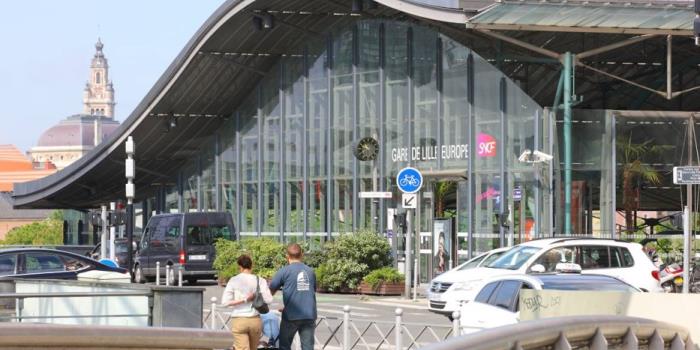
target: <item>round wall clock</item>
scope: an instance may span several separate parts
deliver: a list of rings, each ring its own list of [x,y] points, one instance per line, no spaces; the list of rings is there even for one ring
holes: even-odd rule
[[[378,141],[371,137],[365,137],[359,141],[354,149],[354,154],[357,159],[363,161],[367,161],[374,160],[377,158],[379,151],[379,145]]]

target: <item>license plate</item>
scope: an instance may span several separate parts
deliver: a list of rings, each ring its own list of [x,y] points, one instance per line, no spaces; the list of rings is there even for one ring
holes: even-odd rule
[[[432,301],[442,301],[442,296],[441,294],[431,293],[429,295],[429,299]]]
[[[189,258],[189,260],[194,261],[199,261],[206,260],[206,255],[190,255]]]

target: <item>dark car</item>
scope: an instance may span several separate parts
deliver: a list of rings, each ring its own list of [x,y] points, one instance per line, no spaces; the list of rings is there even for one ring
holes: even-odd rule
[[[212,266],[215,258],[214,242],[218,239],[236,240],[236,235],[231,214],[224,212],[201,212],[197,213],[162,214],[151,217],[142,235],[135,259],[134,271],[136,281],[141,283],[156,277],[157,263],[160,263],[160,275],[165,276],[166,265],[170,265],[175,270],[170,279],[171,284],[174,284],[178,269],[182,270],[183,278],[192,284],[199,279],[216,279],[217,273]]]
[[[115,240],[115,261],[119,266],[123,268],[127,268],[128,260],[127,262],[128,250],[128,240],[121,238]],[[93,259],[98,261],[102,259],[101,255],[101,241],[86,255]],[[108,253],[106,258],[109,258],[109,251]]]
[[[91,271],[116,272],[114,273],[124,274],[128,271],[122,268],[109,266],[87,257],[77,254],[58,250],[38,248],[17,248],[15,249],[4,249],[0,250],[0,279],[27,278],[56,279],[78,279],[79,275]]]

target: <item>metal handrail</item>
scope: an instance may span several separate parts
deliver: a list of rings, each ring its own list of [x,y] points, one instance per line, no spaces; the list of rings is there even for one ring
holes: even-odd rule
[[[0,327],[0,348],[71,348],[76,349],[85,348],[118,349],[130,348],[151,349],[226,349],[231,347],[232,343],[230,332],[188,328],[149,328],[114,326],[105,326],[91,325],[87,327],[83,325],[33,324],[9,323]]]
[[[596,350],[605,350],[610,346],[616,349],[638,349],[640,344],[651,350],[663,350],[668,348],[682,350],[697,349],[690,337],[688,330],[679,326],[647,319],[621,316],[571,316],[536,320],[490,329],[451,339],[423,347],[424,350],[451,350],[464,349],[477,350],[514,349],[549,349],[560,350],[584,347]]]

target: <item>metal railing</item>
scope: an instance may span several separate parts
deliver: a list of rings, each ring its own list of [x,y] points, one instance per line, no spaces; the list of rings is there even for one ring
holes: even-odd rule
[[[489,329],[426,346],[422,350],[458,350],[467,349],[472,350],[533,349],[561,350],[580,349],[603,350],[607,349],[692,350],[697,349],[685,328],[671,324],[640,318],[620,316],[570,316],[529,321],[507,326]]]
[[[35,348],[93,349],[97,348],[102,349],[229,349],[232,344],[232,338],[229,332],[187,328],[148,328],[92,325],[89,327],[78,325],[32,324],[8,323],[0,327],[0,348],[19,348],[26,349]]]
[[[386,321],[357,318],[352,317],[351,307],[345,304],[342,317],[331,317],[323,316],[316,318],[315,349],[327,350],[403,350],[416,349],[429,344],[443,341],[459,333],[459,312],[453,313],[453,322],[452,326],[430,325],[419,323],[403,322],[403,311],[400,307],[395,310],[395,321]],[[205,310],[203,317],[203,324],[205,328],[216,330],[229,330],[231,320],[229,309],[217,304],[217,298],[212,297],[210,310]],[[297,343],[295,348],[299,348]]]

